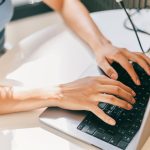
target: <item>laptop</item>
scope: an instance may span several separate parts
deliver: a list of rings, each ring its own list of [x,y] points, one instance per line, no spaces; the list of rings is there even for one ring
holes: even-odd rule
[[[147,75],[141,67],[134,63],[132,64],[140,78],[142,85],[138,87],[134,84],[129,76],[126,72],[121,66],[114,62],[113,66],[117,71],[119,75],[119,79],[118,80],[129,86],[135,90],[136,94],[136,102],[132,110],[128,111],[112,105],[103,103],[99,103],[99,107],[104,110],[104,112],[114,118],[117,122],[116,126],[111,126],[105,123],[98,118],[90,112],[84,111],[71,111],[65,110],[58,108],[48,108],[40,117],[40,121],[46,125],[56,129],[69,135],[75,138],[104,150],[119,150],[123,149],[130,150],[137,150],[141,148],[149,136],[150,134],[150,101],[149,103],[150,95],[150,76]],[[81,75],[80,77],[95,76],[103,74],[103,72],[94,64],[90,64],[86,69]]]

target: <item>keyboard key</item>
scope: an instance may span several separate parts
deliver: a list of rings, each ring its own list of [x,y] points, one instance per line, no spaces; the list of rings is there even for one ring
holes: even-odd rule
[[[108,105],[105,103],[100,102],[98,106],[99,106],[99,108],[103,109]]]
[[[117,146],[122,149],[125,149],[127,147],[128,143],[124,141],[120,141]]]
[[[83,132],[86,132],[88,130],[89,126],[87,125],[85,125],[82,129]]]
[[[123,136],[122,140],[129,143],[132,139],[132,136],[125,134],[127,135]]]
[[[137,118],[136,121],[139,125],[140,124],[142,123],[142,119],[141,118]]]
[[[124,134],[127,132],[127,131],[122,128],[121,127],[118,131],[119,133]]]
[[[133,124],[131,127],[131,129],[135,131],[135,132],[139,130],[138,129],[141,127],[137,124]]]
[[[111,115],[112,111],[110,110],[109,109],[106,113],[109,115]]]
[[[107,131],[110,135],[114,135],[115,134],[115,130],[109,130],[111,129],[107,130]]]
[[[81,123],[77,128],[77,129],[82,130],[85,125],[86,124]]]
[[[86,118],[78,125],[80,126],[76,127],[80,130],[82,130],[83,127],[91,122],[91,120]],[[87,117],[90,118],[92,116],[90,115]]]
[[[129,129],[130,125],[131,127],[132,122],[128,122],[127,119],[124,123],[123,121],[121,127],[125,129],[125,130],[128,129]]]
[[[129,130],[128,130],[127,134],[132,135],[130,136],[135,135],[136,131],[136,130],[131,129]]]
[[[97,131],[93,134],[96,138],[101,139],[102,139],[104,135],[105,134]]]
[[[135,85],[130,77],[124,69],[119,66],[121,65],[115,64],[118,66],[117,69],[114,67],[117,71],[119,73],[119,77],[118,80],[132,88],[136,93],[135,100],[136,98],[136,102],[133,106],[133,109],[129,111],[123,109],[109,104],[103,103],[99,103],[99,107],[107,114],[115,119],[117,123],[115,126],[111,126],[105,123],[100,119],[93,114],[91,113],[82,121],[78,127],[82,131],[92,135],[93,136],[104,141],[116,146],[122,149],[125,149],[139,129],[141,125],[145,111],[150,95],[150,76],[149,76],[136,64],[133,65],[137,73],[140,78],[142,84],[139,86]]]
[[[111,144],[115,145],[116,146],[120,140],[121,138],[121,134],[117,134],[108,142]]]
[[[95,131],[96,130],[95,126],[91,126],[85,125],[83,129],[82,130],[82,131],[92,135]]]
[[[113,137],[110,135],[105,133],[102,138],[105,142],[111,141],[109,140]]]
[[[104,129],[100,128],[98,128],[98,132],[104,133],[106,131]]]
[[[86,125],[82,123],[77,127],[77,129],[82,130],[82,128]]]

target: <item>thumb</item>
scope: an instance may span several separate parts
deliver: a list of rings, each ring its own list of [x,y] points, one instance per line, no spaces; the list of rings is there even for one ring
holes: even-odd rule
[[[118,77],[118,74],[115,70],[109,63],[105,58],[104,60],[99,63],[98,64],[100,68],[104,71],[106,75],[110,77],[111,79],[115,79],[115,81]]]

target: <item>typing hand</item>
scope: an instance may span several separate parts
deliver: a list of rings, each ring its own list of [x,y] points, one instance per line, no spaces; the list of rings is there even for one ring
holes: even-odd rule
[[[107,123],[111,125],[115,125],[115,120],[103,112],[98,106],[99,102],[103,102],[118,106],[127,110],[128,110],[132,109],[132,105],[130,105],[135,103],[135,99],[133,97],[135,96],[135,92],[130,88],[121,83],[121,82],[110,79],[108,77],[102,76],[98,76],[100,77],[88,77],[66,84],[60,85],[61,97],[57,102],[57,106],[64,109],[75,110],[85,110],[93,112],[96,115],[102,120]]]
[[[129,74],[136,85],[140,85],[140,81],[138,76],[135,71],[133,67],[129,61],[135,62],[141,66],[147,73],[149,76],[150,74],[150,58],[141,53],[135,52],[131,52],[124,48],[119,48],[114,46],[110,43],[108,43],[101,47],[100,50],[96,50],[95,53],[97,61],[97,62],[100,67],[109,77],[113,79],[117,79],[118,77],[118,75],[114,68],[112,67],[111,66],[112,63],[115,62],[119,63],[128,73]]]

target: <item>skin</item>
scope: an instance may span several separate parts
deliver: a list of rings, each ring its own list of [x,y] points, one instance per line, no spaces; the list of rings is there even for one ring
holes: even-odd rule
[[[150,59],[144,55],[140,53],[134,53],[124,48],[119,48],[112,45],[110,41],[102,34],[90,16],[87,10],[79,0],[44,0],[44,2],[58,12],[62,16],[69,27],[85,42],[90,46],[92,51],[95,55],[98,64],[103,70],[110,78],[104,77],[106,76],[90,77],[85,78],[66,84],[59,85],[56,87],[45,87],[34,89],[29,89],[21,88],[0,86],[0,114],[12,113],[16,112],[25,111],[46,107],[51,107],[56,106],[64,109],[75,110],[86,110],[92,112],[105,122],[111,125],[115,125],[115,120],[104,113],[98,106],[98,102],[103,102],[118,106],[128,110],[132,109],[132,106],[135,102],[134,96],[136,95],[134,91],[130,88],[117,81],[113,80],[118,78],[118,74],[111,66],[112,62],[116,61],[123,66],[130,75],[136,85],[141,85],[138,77],[132,66],[129,62],[129,60],[136,62],[143,67],[146,72],[150,75]]]
[[[71,110],[85,110],[93,112],[96,115],[105,122],[111,125],[115,125],[115,120],[104,113],[98,106],[98,102],[103,102],[115,105],[125,109],[128,110],[132,109],[132,104],[136,103],[135,102],[134,95],[135,97],[135,92],[130,88],[122,84],[121,82],[112,80],[107,77],[103,76],[98,76],[96,77],[87,77],[67,84],[63,84],[58,86],[54,88],[47,87],[34,89],[24,89],[12,87],[6,87],[4,86],[0,88],[0,114],[12,113],[16,112],[27,111],[39,108],[48,107],[53,107],[53,106]]]
[[[125,48],[120,48],[115,46],[103,35],[94,22],[90,16],[87,9],[84,6],[80,1],[81,0],[43,0],[47,5],[51,7],[59,13],[64,19],[67,25],[85,42],[89,45],[93,53],[94,53],[98,64],[102,69],[109,77],[113,79],[117,79],[118,75],[116,71],[111,67],[111,63],[115,61],[116,62],[120,64],[129,74],[133,80],[135,84],[140,85],[140,81],[138,76],[129,61],[137,62],[147,73],[149,76],[150,74],[150,59],[146,56],[141,53],[130,52],[130,51]]]

